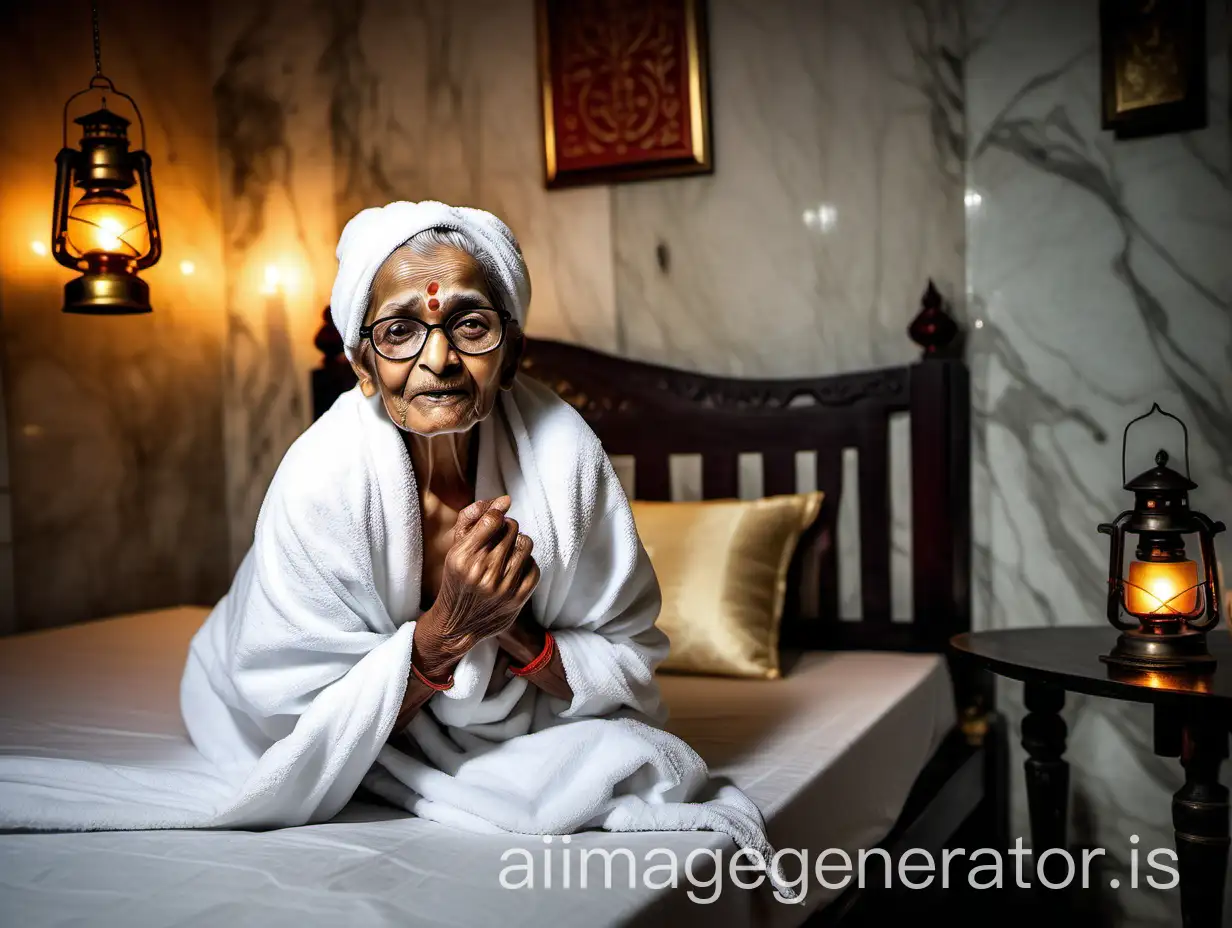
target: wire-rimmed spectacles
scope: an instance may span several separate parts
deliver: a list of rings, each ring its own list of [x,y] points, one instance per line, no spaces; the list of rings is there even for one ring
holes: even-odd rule
[[[360,338],[370,338],[374,348],[379,355],[391,361],[407,361],[417,356],[423,348],[432,330],[441,329],[449,343],[460,354],[471,356],[483,355],[496,349],[503,343],[506,326],[512,317],[504,310],[481,308],[458,312],[443,323],[429,324],[413,318],[402,316],[389,317],[360,328]]]

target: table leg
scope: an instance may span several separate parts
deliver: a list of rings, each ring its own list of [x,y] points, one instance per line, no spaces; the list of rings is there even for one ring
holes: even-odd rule
[[[1228,719],[1218,719],[1211,713],[1186,718],[1182,734],[1181,761],[1185,771],[1185,783],[1174,795],[1172,806],[1181,894],[1182,923],[1185,928],[1215,928],[1222,925],[1222,912],[1229,853],[1229,790],[1219,783],[1219,767],[1228,754]]]
[[[1033,853],[1037,871],[1055,883],[1065,879],[1066,862],[1056,854],[1050,859],[1043,871],[1039,870],[1039,858],[1047,850],[1054,848],[1066,849],[1069,781],[1069,765],[1063,758],[1066,746],[1067,726],[1060,713],[1064,705],[1065,691],[1055,686],[1027,683],[1024,689],[1025,705],[1028,711],[1022,722],[1022,744],[1028,755],[1024,763]]]

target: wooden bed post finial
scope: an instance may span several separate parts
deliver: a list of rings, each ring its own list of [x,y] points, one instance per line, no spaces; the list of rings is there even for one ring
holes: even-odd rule
[[[911,338],[923,348],[924,359],[946,356],[959,332],[956,322],[944,309],[941,295],[930,278],[921,302],[921,309],[909,327],[908,332]]]
[[[322,367],[327,368],[332,364],[336,364],[340,358],[345,361],[343,340],[333,322],[330,305],[326,305],[322,313],[322,324],[314,338],[314,345],[323,355]]]
[[[321,366],[312,371],[313,420],[317,419],[333,402],[340,395],[355,385],[358,379],[345,355],[342,337],[333,323],[330,306],[326,305],[322,314],[323,321],[314,338],[314,345],[323,355]]]

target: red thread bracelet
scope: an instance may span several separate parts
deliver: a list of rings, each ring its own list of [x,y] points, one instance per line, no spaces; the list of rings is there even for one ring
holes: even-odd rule
[[[445,691],[452,688],[454,684],[454,676],[451,674],[445,683],[436,683],[429,679],[412,663],[411,669],[415,676],[426,686],[436,691]]]
[[[545,643],[543,649],[537,657],[522,667],[518,668],[510,668],[510,673],[516,676],[527,676],[535,674],[545,668],[550,662],[554,652],[554,639],[550,632],[545,631]]]

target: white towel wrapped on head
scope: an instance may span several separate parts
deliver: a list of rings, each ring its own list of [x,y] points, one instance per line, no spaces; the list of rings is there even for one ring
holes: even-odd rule
[[[366,314],[372,281],[386,257],[416,234],[431,229],[446,229],[463,233],[479,247],[484,267],[503,304],[520,325],[524,326],[531,297],[530,279],[518,242],[506,224],[489,212],[468,207],[455,207],[436,201],[396,201],[381,207],[372,207],[360,211],[344,227],[336,252],[339,266],[332,291],[330,307],[332,319],[343,340],[346,355],[349,359],[359,342],[359,330]]]
[[[555,835],[595,828],[617,831],[717,830],[770,863],[773,855],[758,808],[734,786],[712,783],[705,763],[686,743],[666,732],[654,668],[666,654],[667,640],[657,626],[659,588],[623,489],[598,439],[574,409],[537,381],[520,376],[479,428],[476,497],[511,496],[509,515],[532,540],[542,578],[532,597],[533,614],[555,637],[573,697],[556,700],[519,677],[488,694],[498,646],[490,639],[468,653],[457,668],[454,688],[435,694],[406,727],[415,754],[388,743],[406,686],[420,601],[422,538],[416,478],[404,441],[380,401],[355,389],[343,395],[287,452],[263,502],[254,537],[231,588],[194,637],[182,682],[181,705],[190,735],[217,775],[32,757],[0,757],[0,827],[95,829],[290,826],[327,820],[343,808],[360,785],[425,818],[473,831]],[[514,238],[494,216],[435,203],[397,203],[356,215],[342,235],[332,309],[349,354],[356,345],[373,275],[389,254],[421,229],[459,228],[484,248],[510,311],[524,319],[530,284]],[[778,871],[768,875],[784,897],[796,895]]]

